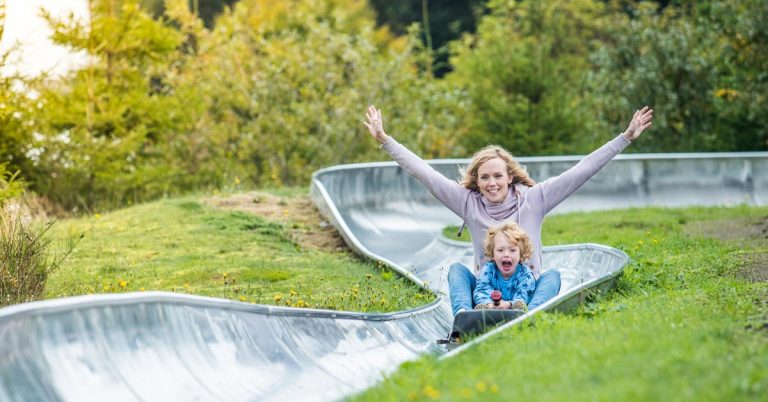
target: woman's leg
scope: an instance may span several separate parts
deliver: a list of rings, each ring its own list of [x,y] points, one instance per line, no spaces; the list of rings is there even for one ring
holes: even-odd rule
[[[561,286],[560,273],[553,268],[542,273],[536,282],[534,293],[528,306],[529,309],[533,309],[544,303],[558,294]]]
[[[476,279],[473,273],[464,265],[460,263],[455,263],[450,266],[448,276],[449,292],[452,309],[454,316],[461,310],[473,310],[473,299],[472,294],[476,285]]]

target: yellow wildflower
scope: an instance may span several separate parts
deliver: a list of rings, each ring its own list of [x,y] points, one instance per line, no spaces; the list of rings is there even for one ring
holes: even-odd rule
[[[424,395],[432,399],[436,399],[440,397],[440,392],[436,389],[430,385],[428,385],[424,387],[422,391]]]

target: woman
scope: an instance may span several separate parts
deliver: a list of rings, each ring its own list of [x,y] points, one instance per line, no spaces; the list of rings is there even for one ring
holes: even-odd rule
[[[652,124],[653,110],[646,106],[635,112],[627,129],[616,137],[558,176],[550,178],[540,183],[535,183],[505,149],[497,146],[488,146],[475,154],[461,182],[457,183],[437,172],[421,159],[384,132],[381,111],[369,105],[364,124],[386,152],[407,172],[419,181],[442,203],[461,218],[471,234],[474,251],[475,268],[473,273],[464,264],[456,263],[451,265],[448,277],[450,298],[454,315],[460,311],[472,309],[472,293],[476,285],[476,277],[484,263],[483,240],[489,227],[498,226],[508,220],[515,222],[528,234],[535,250],[529,264],[536,279],[536,288],[528,308],[533,309],[557,295],[560,289],[560,276],[558,271],[551,269],[542,273],[541,230],[544,216],[579,188]]]

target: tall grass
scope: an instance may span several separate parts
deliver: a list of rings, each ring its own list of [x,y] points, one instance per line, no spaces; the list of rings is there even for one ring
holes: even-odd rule
[[[47,235],[55,221],[42,224],[33,220],[23,205],[18,202],[6,202],[0,209],[0,306],[14,304],[39,299],[44,295],[46,281],[50,274],[57,270],[74,248],[76,241],[74,237],[70,237],[65,242],[63,248],[56,250],[52,250],[54,243]]]

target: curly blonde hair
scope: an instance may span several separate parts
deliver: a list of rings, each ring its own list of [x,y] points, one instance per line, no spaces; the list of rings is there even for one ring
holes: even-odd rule
[[[479,191],[477,184],[478,172],[479,167],[486,162],[495,158],[499,158],[503,160],[507,167],[507,172],[512,181],[513,185],[519,183],[531,187],[536,184],[534,180],[530,178],[524,168],[514,159],[510,153],[503,148],[497,145],[489,145],[475,153],[467,169],[461,171],[462,177],[460,184],[469,190]]]
[[[484,243],[484,252],[486,257],[493,258],[495,237],[498,235],[502,235],[506,237],[508,241],[516,243],[520,250],[520,260],[525,261],[531,258],[533,251],[533,247],[527,233],[515,223],[509,222],[500,226],[489,228]]]

